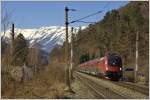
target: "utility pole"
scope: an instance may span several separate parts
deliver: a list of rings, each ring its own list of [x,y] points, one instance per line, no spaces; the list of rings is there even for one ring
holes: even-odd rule
[[[69,53],[69,49],[68,46],[69,48],[68,41],[68,24],[69,26],[68,17],[68,11],[69,11],[68,7],[65,7],[65,19],[66,33],[66,37],[65,50],[65,54],[66,58],[65,56],[66,64],[65,73],[66,77],[65,75],[66,80],[67,90],[69,90],[70,92],[71,88],[70,84],[69,71],[69,61],[68,63],[69,59],[69,56],[68,51]]]
[[[71,29],[71,61],[70,74],[70,79],[74,78],[73,77],[73,26]]]
[[[13,58],[13,51],[14,47],[13,49],[14,39],[15,34],[14,31],[14,23],[12,23],[12,24],[11,37],[12,38],[11,51],[11,58]],[[13,59],[11,59],[11,63],[13,63]]]
[[[149,85],[149,65],[146,65],[145,71],[146,69],[145,74],[146,80],[145,81],[145,85]]]
[[[14,40],[14,23],[12,23],[12,30],[11,34],[12,38],[12,43]]]
[[[136,36],[136,54],[135,63],[134,76],[134,82],[136,83],[137,82],[137,78],[138,66],[138,47],[139,35],[139,31],[137,31]]]

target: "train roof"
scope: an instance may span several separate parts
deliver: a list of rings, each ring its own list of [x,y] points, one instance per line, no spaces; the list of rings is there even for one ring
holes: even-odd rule
[[[111,56],[120,57],[120,55],[116,53],[106,53],[105,57],[106,56],[108,57]]]
[[[81,66],[87,64],[93,64],[97,63],[101,60],[105,58],[103,56],[102,58],[98,58],[91,60],[88,61],[81,64],[79,65]]]

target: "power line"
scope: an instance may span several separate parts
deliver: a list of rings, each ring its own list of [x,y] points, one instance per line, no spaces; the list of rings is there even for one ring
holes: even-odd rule
[[[108,3],[107,2],[103,8],[103,10],[102,10],[95,13],[89,15],[81,18],[74,21],[69,22],[72,23],[79,22],[88,23],[97,23],[95,22],[90,22],[82,21],[82,20],[95,15],[101,13],[103,11],[104,11],[105,8],[109,6],[108,4],[109,4],[109,1]]]
[[[93,16],[102,12],[103,11],[98,11],[98,12],[91,14],[87,16],[81,18],[74,21],[72,21],[69,23],[74,23],[87,18]]]
[[[71,23],[77,22],[90,23],[95,23],[97,22],[93,22],[81,21],[81,20],[95,15],[101,13],[103,11],[98,11],[98,12],[91,14],[87,16],[81,18],[77,20],[70,22]],[[52,33],[57,33],[55,32],[59,33],[65,30],[64,28],[62,31],[57,31],[57,30],[54,32]],[[103,9],[107,7],[108,6],[108,2],[103,8]],[[65,33],[63,33],[58,36],[61,36],[63,34]],[[59,38],[57,37],[55,36],[55,38]],[[73,9],[68,9],[71,10]],[[59,28],[60,28],[60,27],[59,26]],[[63,40],[64,40],[64,39],[63,38]]]
[[[81,21],[75,21],[78,22],[89,23],[95,23],[97,22],[93,22]]]
[[[103,8],[103,12],[105,8],[109,6],[110,2],[107,2]]]

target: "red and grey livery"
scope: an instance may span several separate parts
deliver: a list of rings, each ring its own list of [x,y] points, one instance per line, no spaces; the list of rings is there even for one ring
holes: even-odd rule
[[[102,76],[108,79],[113,80],[119,80],[122,76],[122,61],[120,56],[116,54],[111,54],[109,53],[104,56],[105,57],[95,59],[93,60],[87,61],[89,62],[85,62],[79,65],[79,71],[90,74],[98,76]]]

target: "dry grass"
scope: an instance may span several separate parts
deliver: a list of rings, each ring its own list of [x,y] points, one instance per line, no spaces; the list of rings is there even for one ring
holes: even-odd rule
[[[65,83],[64,76],[64,67],[63,65],[57,65],[59,64],[55,65],[52,65],[46,66],[44,70],[42,70],[35,76],[33,80],[27,81],[23,83],[20,83],[12,81],[10,82],[16,85],[10,86],[12,84],[7,84],[7,86],[3,89],[2,98],[26,98],[24,99],[31,98],[50,98],[63,98],[65,97],[65,93],[64,90],[65,86],[64,81]],[[5,80],[7,78],[2,76],[4,79]],[[8,89],[6,87],[12,87]],[[11,79],[7,80],[8,81]],[[3,85],[1,86],[3,87]]]
[[[12,98],[12,97],[14,90],[14,84],[13,83],[14,81],[11,77],[9,73],[4,71],[3,73],[2,71],[1,85],[1,89],[2,91],[1,92],[2,98],[7,98],[8,97]]]

